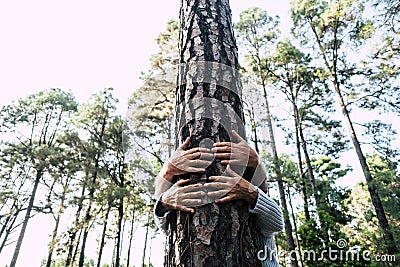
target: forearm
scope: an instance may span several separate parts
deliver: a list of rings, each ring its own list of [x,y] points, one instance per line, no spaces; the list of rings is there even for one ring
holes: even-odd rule
[[[259,222],[260,230],[265,236],[269,236],[275,234],[283,229],[283,216],[282,211],[278,204],[264,193],[264,192],[258,189],[258,196],[256,204],[253,209],[250,207],[249,211],[256,215]]]
[[[169,172],[168,167],[164,165],[159,173],[155,179],[155,192],[154,197],[155,199],[159,199],[162,193],[163,193],[169,189],[173,184],[172,183],[173,175]]]
[[[252,193],[249,189],[250,193],[249,191],[248,195],[247,199],[246,199],[249,204],[251,209],[255,209],[254,208],[256,205],[258,197],[258,190],[256,189],[257,190],[253,190]]]
[[[257,187],[259,187],[265,192],[267,192],[267,188],[266,184],[267,178],[267,174],[263,165],[259,164],[258,164],[256,168],[254,168],[252,167],[245,171],[248,172],[249,172],[250,178],[250,182]]]

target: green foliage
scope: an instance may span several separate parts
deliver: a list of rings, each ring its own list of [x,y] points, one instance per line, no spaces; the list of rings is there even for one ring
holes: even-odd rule
[[[235,24],[235,28],[238,32],[238,38],[240,42],[251,49],[256,48],[263,49],[270,44],[269,43],[277,38],[280,32],[278,27],[279,23],[279,17],[272,17],[268,15],[266,11],[260,8],[254,7],[255,8],[250,8],[240,13],[240,17],[239,22]]]
[[[260,134],[264,130],[266,119],[262,99],[264,92],[273,100],[272,111],[285,110],[285,114],[279,113],[271,115],[286,135],[289,154],[279,154],[279,164],[285,188],[289,188],[294,214],[290,217],[297,229],[296,235],[302,251],[321,251],[329,247],[336,249],[338,239],[348,240],[348,247],[377,254],[385,252],[384,241],[366,183],[360,182],[352,189],[337,187],[338,180],[351,179],[354,174],[348,166],[342,168],[341,152],[348,148],[341,121],[337,120],[334,110],[331,83],[333,76],[341,88],[348,108],[355,111],[372,111],[376,113],[400,114],[399,65],[398,2],[390,0],[376,0],[378,11],[367,5],[367,1],[329,1],[301,0],[292,2],[291,12],[294,24],[292,35],[280,40],[279,17],[270,17],[264,9],[252,8],[241,13],[239,22],[235,24],[240,49],[246,58],[242,70],[246,78],[244,93],[252,137],[257,133],[263,164],[270,165],[268,136]],[[135,91],[129,100],[130,110],[126,120],[115,114],[117,100],[113,95],[112,87],[102,90],[85,103],[77,103],[71,92],[55,89],[39,92],[3,107],[0,114],[0,132],[2,140],[0,147],[0,254],[4,245],[14,241],[12,233],[18,230],[29,200],[32,181],[39,169],[45,171],[40,181],[41,194],[35,202],[34,215],[39,212],[56,221],[58,214],[64,226],[55,231],[55,239],[48,243],[54,251],[51,267],[65,266],[69,248],[79,252],[78,235],[87,227],[100,243],[101,235],[98,231],[107,223],[104,236],[107,245],[113,246],[118,235],[124,236],[121,246],[126,248],[132,231],[139,225],[154,228],[152,193],[154,189],[154,178],[173,149],[173,145],[169,142],[176,134],[172,131],[175,87],[175,76],[179,53],[178,49],[179,21],[171,20],[156,39],[160,51],[150,58],[152,69],[142,75],[143,85]],[[364,142],[375,149],[376,153],[367,156],[368,163],[397,244],[400,244],[400,178],[398,160],[398,146],[394,145],[398,134],[391,123],[375,119],[363,123],[365,129]],[[312,158],[311,166],[316,179],[317,202],[314,196],[306,168],[303,161],[304,180],[300,178],[298,162],[293,159],[296,128],[292,126],[295,119],[303,131],[308,152]],[[361,261],[325,261],[304,260],[305,266],[382,266],[377,263]],[[302,185],[306,190],[311,218],[306,220],[303,208]],[[279,250],[288,250],[284,232],[279,232],[275,240]],[[276,180],[271,168],[267,168],[269,173],[269,188],[272,196],[276,196]],[[96,260],[86,258],[83,266],[96,266]],[[121,208],[124,227],[117,226]],[[102,266],[111,266],[111,261]]]

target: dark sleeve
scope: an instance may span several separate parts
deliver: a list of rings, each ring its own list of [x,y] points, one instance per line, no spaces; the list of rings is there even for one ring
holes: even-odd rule
[[[155,222],[158,228],[161,229],[164,234],[166,234],[167,230],[166,224],[167,216],[168,215],[170,211],[166,211],[163,209],[161,201],[162,195],[161,195],[159,199],[157,201],[154,207],[154,214]]]

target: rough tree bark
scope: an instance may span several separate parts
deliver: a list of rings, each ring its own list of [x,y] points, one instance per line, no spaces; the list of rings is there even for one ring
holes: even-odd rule
[[[214,142],[229,141],[232,129],[236,130],[241,136],[245,137],[241,93],[241,86],[238,69],[237,47],[233,32],[229,0],[182,0],[180,14],[180,56],[176,95],[176,146],[188,136],[192,136],[189,147],[210,146]],[[255,219],[249,213],[247,204],[239,201],[223,205],[216,205],[210,200],[206,200],[209,204],[196,208],[194,215],[181,212],[171,212],[168,217],[168,240],[165,266],[208,266],[261,266],[261,262],[257,258],[257,252],[261,249],[260,234]],[[193,183],[206,182],[209,176],[222,174],[225,170],[219,162],[215,161],[207,168],[207,173],[203,175],[191,174],[184,178],[190,178]],[[245,176],[245,170],[236,170]]]

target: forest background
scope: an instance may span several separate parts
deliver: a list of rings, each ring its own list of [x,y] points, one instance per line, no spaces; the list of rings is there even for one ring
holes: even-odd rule
[[[1,143],[0,223],[0,267],[18,259],[17,266],[65,266],[69,260],[73,266],[140,266],[144,264],[162,266],[162,234],[155,229],[151,218],[152,204],[151,200],[152,180],[174,146],[166,142],[172,134],[170,127],[173,104],[177,27],[176,19],[180,1],[147,1],[142,3],[72,2],[61,4],[48,1],[36,3],[1,3],[0,32],[5,41],[0,44],[0,65],[2,90],[0,123]],[[332,67],[336,68],[346,106],[349,110],[370,168],[396,243],[399,243],[400,190],[398,138],[400,106],[399,79],[399,31],[398,4],[392,1],[295,1],[291,7],[287,1],[277,5],[269,1],[231,1],[243,75],[243,90],[249,143],[258,149],[265,165],[271,166],[264,89],[268,91],[277,139],[296,248],[306,250],[334,246],[339,238],[347,241],[346,247],[372,251],[375,255],[388,253],[373,205],[331,83]],[[272,174],[270,180],[270,194],[279,202],[278,191]],[[25,221],[27,227],[20,251],[16,253],[17,242]],[[275,239],[279,250],[286,250],[285,237],[283,232]],[[347,266],[342,263],[324,261],[320,266]],[[296,142],[300,127],[305,138]],[[304,266],[319,266],[304,260]],[[355,261],[347,261],[348,266],[357,266]],[[131,127],[124,132],[123,121]],[[125,141],[131,142],[133,147],[127,147]],[[311,157],[307,163],[305,152]],[[261,8],[248,10],[253,5]],[[38,190],[32,195],[36,183]]]

